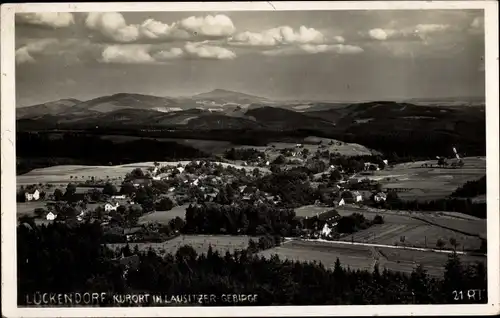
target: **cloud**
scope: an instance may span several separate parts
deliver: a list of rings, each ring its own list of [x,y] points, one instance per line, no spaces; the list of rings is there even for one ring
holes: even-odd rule
[[[23,24],[46,26],[54,28],[60,28],[67,27],[75,23],[74,18],[72,13],[68,13],[46,12],[39,12],[35,13],[16,13],[16,22]]]
[[[484,17],[475,17],[470,26],[472,28],[476,29],[483,28],[484,26]]]
[[[236,30],[230,18],[224,15],[219,15],[213,16],[209,15],[205,17],[196,17],[192,16],[181,21],[179,24],[184,30],[190,31],[198,35],[202,35],[212,37],[224,37],[232,35]]]
[[[193,43],[189,42],[182,48],[177,47],[165,49],[160,49],[154,45],[146,44],[128,44],[108,45],[103,51],[99,60],[100,62],[105,63],[134,64],[161,64],[167,61],[181,58],[200,59],[230,60],[236,57],[235,53],[227,49],[221,47],[209,45],[203,43]]]
[[[157,62],[149,53],[150,45],[112,45],[106,47],[102,53],[102,57],[101,62],[106,63],[134,64],[147,64]]]
[[[340,36],[334,36],[334,38],[333,38],[335,42],[342,43],[346,42],[345,41],[344,37]]]
[[[471,23],[470,23],[468,32],[471,34],[476,35],[480,35],[484,34],[484,17],[475,17]]]
[[[325,36],[319,31],[313,28],[309,28],[302,26],[296,31],[288,26],[281,26],[276,28],[270,29],[260,32],[250,32],[248,31],[239,33],[229,39],[229,43],[234,45],[249,46],[271,46],[297,44],[321,44],[325,42]],[[342,36],[337,38],[343,40]]]
[[[429,38],[431,35],[452,29],[450,25],[440,24],[419,24],[411,27],[407,27],[399,29],[387,28],[376,28],[372,29],[365,33],[361,32],[362,35],[367,36],[372,39],[379,41],[383,41],[395,39],[396,40],[403,40],[420,39],[424,40]]]
[[[102,13],[90,12],[86,18],[85,25],[90,29],[99,32],[106,37],[118,42],[130,42],[135,41],[139,38],[139,33],[138,29],[136,25],[127,25],[125,20],[121,13],[110,12]]]
[[[98,32],[106,38],[117,42],[126,43],[137,42],[143,40],[186,40],[194,38],[207,38],[226,37],[231,35],[235,32],[235,28],[230,18],[224,15],[210,15],[203,17],[191,17],[175,22],[170,25],[153,19],[147,19],[141,24],[127,24],[122,14],[115,12],[111,12],[99,13],[93,12],[88,14],[85,25],[91,30]]]
[[[37,40],[30,42],[23,46],[17,49],[15,53],[16,64],[33,63],[35,62],[35,58],[32,56],[44,52],[45,49],[52,45],[56,45],[60,42],[56,39],[40,39],[42,40]]]
[[[184,48],[185,52],[190,56],[193,57],[209,59],[228,60],[234,59],[236,57],[235,53],[225,48],[217,46],[208,45],[192,43],[187,43]]]
[[[397,33],[396,32],[395,30],[387,29],[376,28],[368,31],[369,36],[373,39],[377,40],[382,41],[386,40],[393,35]]]
[[[312,54],[325,53],[330,52],[338,54],[355,54],[362,53],[364,50],[360,47],[351,45],[337,44],[329,45],[323,44],[317,45],[307,44],[296,46],[278,48],[278,49],[263,51],[262,54],[269,56],[284,56],[297,55]]]
[[[153,55],[154,59],[158,61],[174,59],[182,57],[184,55],[184,51],[182,49],[178,48],[172,48],[169,50],[162,50],[157,52]]]

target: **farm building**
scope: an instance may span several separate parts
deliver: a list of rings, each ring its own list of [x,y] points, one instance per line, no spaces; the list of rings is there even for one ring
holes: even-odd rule
[[[36,201],[40,199],[40,193],[38,189],[36,189],[32,191],[26,191],[25,194],[26,201]]]
[[[152,179],[148,177],[144,177],[142,178],[136,178],[132,180],[131,181],[134,186],[135,187],[139,187],[150,186],[152,183]]]
[[[354,191],[353,193],[352,191],[353,198],[355,202],[361,202],[363,199],[363,197],[360,192],[356,191]]]
[[[48,221],[52,221],[55,220],[55,219],[57,216],[51,212],[49,212],[46,217],[46,218]]]
[[[365,162],[367,163],[364,163],[364,169],[366,170],[373,171],[380,170],[380,169],[378,165],[378,164],[373,163],[369,162]]]
[[[111,196],[111,199],[116,199],[114,200],[121,199],[126,199],[126,195],[115,195]]]
[[[185,169],[184,167],[178,167],[176,168],[179,173],[183,173]]]
[[[386,201],[387,197],[387,195],[383,192],[379,192],[377,193],[373,196],[373,200],[376,202],[379,202]]]
[[[110,203],[106,203],[104,207],[105,211],[109,212],[110,211],[116,211],[119,206],[120,206],[119,203],[112,204]]]

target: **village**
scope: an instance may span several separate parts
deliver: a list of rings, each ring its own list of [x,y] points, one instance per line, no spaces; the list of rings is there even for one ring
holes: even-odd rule
[[[300,143],[293,147],[280,148],[268,147],[269,153],[249,148],[227,150],[226,157],[243,157],[247,160],[233,160],[229,163],[200,160],[171,164],[153,163],[145,169],[135,168],[123,177],[100,179],[92,175],[83,180],[74,180],[61,188],[51,184],[29,185],[20,189],[17,201],[44,203],[33,211],[37,221],[43,223],[56,221],[73,222],[99,222],[112,242],[144,242],[148,240],[157,242],[179,233],[185,221],[185,211],[188,206],[211,202],[234,205],[250,204],[292,209],[299,208],[302,204],[291,199],[284,201],[278,191],[265,192],[267,186],[259,185],[259,181],[274,174],[306,173],[305,178],[300,180],[302,189],[297,189],[299,196],[301,191],[312,192],[304,203],[331,210],[346,205],[359,205],[369,202],[382,204],[388,197],[374,181],[362,180],[362,176],[381,169],[378,163],[364,162],[357,173],[353,173],[353,169],[331,164],[330,155],[326,150],[327,157],[318,150],[315,155]],[[313,214],[298,217],[304,225],[300,237],[332,239],[338,216],[332,218],[331,213]],[[382,170],[387,164],[387,160],[381,160]]]

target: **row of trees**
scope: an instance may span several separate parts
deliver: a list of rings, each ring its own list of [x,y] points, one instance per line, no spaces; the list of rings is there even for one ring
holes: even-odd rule
[[[150,139],[133,140],[122,142],[115,142],[96,136],[86,134],[70,133],[65,133],[61,135],[53,135],[42,133],[18,132],[16,135],[16,155],[21,158],[63,158],[77,160],[79,164],[93,164],[97,165],[120,164],[157,160],[176,160],[209,157],[209,155],[197,149],[178,143],[170,141],[161,141]],[[27,172],[32,169],[43,167],[43,164],[49,164],[49,161],[20,160],[19,172]],[[137,151],[137,149],[148,149],[148,151]]]
[[[319,197],[319,193],[311,187],[308,176],[306,173],[298,171],[282,171],[259,178],[253,183],[258,189],[276,196],[277,194],[281,199],[283,204],[287,207],[295,207],[314,203]]]
[[[188,233],[204,234],[263,235],[268,234],[286,236],[290,236],[298,224],[294,210],[278,208],[265,204],[256,205],[243,203],[238,205],[223,205],[215,203],[203,203],[205,204],[190,205],[186,210],[186,224],[183,232]]]
[[[486,194],[486,184],[486,175],[479,179],[480,180],[470,181],[466,182],[464,185],[456,189],[451,195],[453,197],[465,197],[469,198],[484,194]]]
[[[125,267],[113,259],[118,255],[101,245],[103,236],[99,225],[83,223],[75,227],[54,223],[50,225],[28,227],[22,224],[17,228],[18,286],[18,305],[26,305],[26,295],[38,292],[62,293],[79,291],[88,292],[129,293],[146,291],[152,293],[177,294],[258,294],[257,302],[252,305],[352,305],[375,304],[429,304],[471,302],[467,297],[455,301],[454,290],[487,289],[486,267],[483,263],[464,266],[456,254],[452,254],[445,265],[443,277],[430,277],[423,266],[418,266],[410,275],[376,268],[372,271],[348,269],[337,260],[333,269],[327,269],[321,264],[313,262],[306,263],[283,260],[275,256],[269,259],[253,255],[247,251],[238,251],[222,254],[211,249],[205,254],[198,255],[194,249],[188,246],[180,247],[176,253],[161,256],[150,250],[143,253],[129,251],[129,254],[138,253],[140,264],[125,271]],[[481,302],[487,302],[487,295],[483,293]],[[211,305],[229,305],[217,301]],[[100,304],[104,306],[115,304]]]
[[[400,200],[395,192],[389,192],[386,202],[371,203],[375,206],[387,209],[396,210],[430,211],[442,211],[457,212],[481,218],[486,218],[487,212],[487,208],[486,203],[475,203],[468,199],[447,198],[427,201],[409,200]]]
[[[259,159],[259,156],[262,160],[266,157],[264,152],[259,151],[253,148],[241,148],[239,149],[231,148],[224,153],[225,158],[231,160],[255,161]]]

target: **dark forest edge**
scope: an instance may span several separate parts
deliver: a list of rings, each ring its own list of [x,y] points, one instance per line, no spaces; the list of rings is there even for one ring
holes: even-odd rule
[[[144,161],[176,160],[213,157],[213,154],[206,153],[187,145],[180,144],[174,141],[160,141],[153,138],[192,139],[226,141],[236,145],[263,146],[271,142],[298,142],[309,136],[315,136],[335,139],[346,142],[359,144],[383,153],[385,158],[394,163],[422,160],[435,159],[436,155],[445,155],[451,145],[456,145],[468,156],[484,156],[486,152],[486,134],[478,130],[461,132],[442,130],[427,131],[411,130],[396,131],[388,127],[366,132],[362,126],[356,126],[348,129],[325,131],[298,129],[298,130],[222,130],[173,130],[123,129],[93,129],[73,131],[67,130],[18,131],[16,145],[18,161],[17,174],[26,173],[33,169],[62,164],[75,164],[94,165],[123,164]],[[105,135],[116,135],[142,137],[143,139],[118,143],[101,139]],[[63,139],[50,138],[50,134],[63,134]],[[149,151],[138,151],[138,149],[146,149]]]
[[[338,260],[333,269],[327,269],[321,264],[313,262],[305,263],[282,260],[275,256],[269,259],[257,256],[248,249],[220,254],[210,248],[206,254],[198,254],[191,246],[183,246],[173,255],[158,256],[152,249],[146,252],[132,251],[127,246],[119,252],[112,251],[102,245],[103,232],[97,223],[84,223],[74,226],[58,222],[40,226],[30,222],[20,224],[17,229],[18,275],[18,305],[27,306],[28,295],[39,293],[91,292],[120,294],[140,292],[174,294],[258,294],[257,301],[241,305],[353,305],[376,304],[434,304],[479,302],[456,296],[461,290],[482,290],[481,303],[487,303],[487,276],[484,262],[464,266],[457,254],[451,254],[446,264],[443,277],[435,278],[428,275],[424,267],[419,266],[410,274],[381,270],[376,265],[373,271],[352,270],[343,266]],[[216,302],[208,305],[235,305],[222,302]],[[100,306],[117,306],[105,303]],[[131,259],[137,262],[123,262]]]

